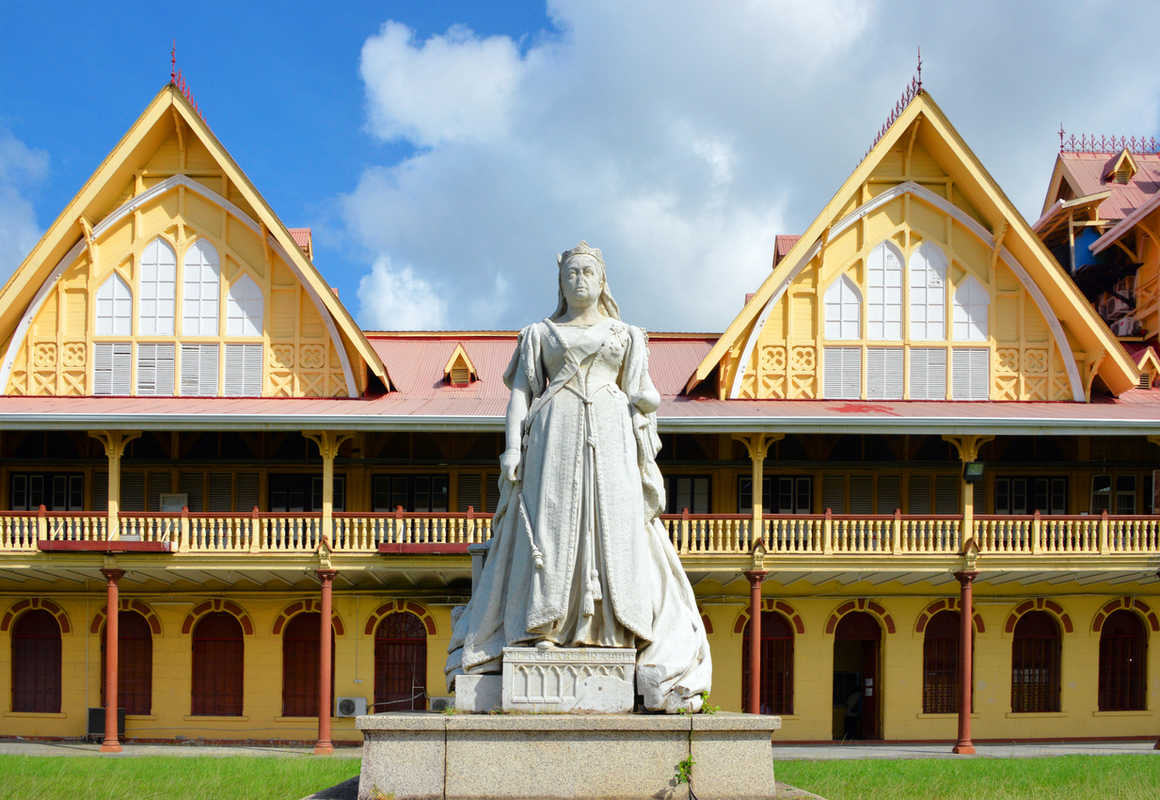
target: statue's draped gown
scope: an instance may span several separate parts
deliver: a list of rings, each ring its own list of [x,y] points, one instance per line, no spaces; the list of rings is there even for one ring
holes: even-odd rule
[[[672,711],[699,704],[699,694],[710,688],[711,664],[708,644],[690,584],[658,516],[664,505],[663,480],[654,460],[659,445],[654,414],[641,414],[627,398],[642,391],[655,391],[648,373],[646,339],[641,329],[607,317],[590,327],[561,326],[547,319],[524,328],[503,379],[515,391],[526,390],[531,404],[524,424],[520,481],[514,485],[503,477],[490,550],[471,600],[455,621],[446,669],[450,685],[457,673],[498,673],[504,646],[528,646],[544,642],[563,647],[628,647],[637,649],[637,690],[648,709]]]

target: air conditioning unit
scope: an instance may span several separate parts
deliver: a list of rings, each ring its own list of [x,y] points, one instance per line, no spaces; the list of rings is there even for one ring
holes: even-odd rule
[[[429,698],[429,710],[437,712],[444,712],[454,708],[455,704],[455,697],[443,696]]]
[[[337,697],[335,703],[335,717],[353,717],[367,714],[367,702],[365,697]]]

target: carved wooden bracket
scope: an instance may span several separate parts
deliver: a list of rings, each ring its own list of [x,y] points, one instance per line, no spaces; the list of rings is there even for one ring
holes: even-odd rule
[[[957,436],[944,434],[941,438],[954,446],[962,462],[967,463],[976,461],[981,447],[995,438],[994,436],[972,435]]]

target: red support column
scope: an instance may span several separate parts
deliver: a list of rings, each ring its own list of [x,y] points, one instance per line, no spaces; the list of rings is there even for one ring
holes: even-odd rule
[[[751,570],[744,573],[750,583],[751,591],[750,597],[749,648],[747,655],[749,672],[748,679],[748,704],[745,713],[760,714],[761,654],[762,581],[767,572],[759,570]]]
[[[106,633],[105,716],[105,734],[100,751],[109,753],[122,752],[118,737],[118,689],[119,669],[118,656],[119,634],[119,591],[118,582],[125,572],[119,569],[101,569],[107,581]]]
[[[958,740],[952,751],[958,754],[972,754],[976,753],[971,737],[970,722],[972,709],[973,619],[973,582],[978,573],[973,570],[954,573],[961,586],[960,613],[960,696],[958,716]]]
[[[314,750],[315,754],[325,755],[332,754],[334,749],[331,739],[331,725],[332,641],[332,588],[336,570],[326,569],[317,571],[321,584],[321,591],[319,665],[319,694],[318,739]]]

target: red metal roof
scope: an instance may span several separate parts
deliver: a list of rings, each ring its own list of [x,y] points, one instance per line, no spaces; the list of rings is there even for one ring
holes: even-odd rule
[[[802,236],[799,235],[775,235],[773,265],[775,268],[781,260],[785,257]]]
[[[1119,155],[1117,151],[1112,153],[1081,153],[1061,152],[1059,156],[1064,172],[1077,196],[1108,190],[1112,194],[1100,204],[1098,212],[1101,218],[1115,221],[1122,219],[1137,209],[1149,203],[1160,191],[1160,154],[1131,154],[1140,169],[1127,184],[1105,179]]]
[[[308,227],[304,228],[289,228],[287,229],[297,246],[306,254],[307,258],[312,260],[312,229]]]

